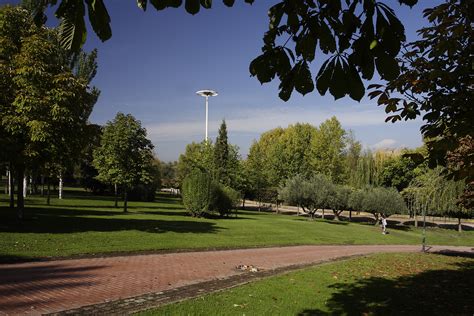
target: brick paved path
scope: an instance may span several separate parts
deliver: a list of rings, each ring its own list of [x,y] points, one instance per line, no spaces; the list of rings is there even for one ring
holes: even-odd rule
[[[381,252],[413,252],[421,250],[419,246],[351,246],[302,246],[198,252],[175,253],[82,259],[0,265],[0,315],[52,313],[88,305],[97,304],[145,294],[170,290],[180,287],[207,281],[231,277],[245,272],[237,271],[236,266],[242,264],[253,265],[265,270],[269,270],[296,265],[316,263],[343,257]],[[434,247],[431,251],[446,249],[471,252],[471,247]]]

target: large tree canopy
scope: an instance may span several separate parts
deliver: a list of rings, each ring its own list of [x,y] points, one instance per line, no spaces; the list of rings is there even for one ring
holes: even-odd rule
[[[304,95],[314,90],[315,86],[320,94],[324,95],[327,91],[337,99],[348,95],[355,100],[359,100],[364,96],[365,88],[362,79],[371,79],[376,71],[383,79],[391,80],[397,77],[399,69],[396,57],[405,38],[404,27],[392,9],[382,2],[370,0],[309,0],[282,0],[268,9],[269,23],[268,30],[263,37],[262,54],[253,60],[250,66],[250,71],[262,84],[278,78],[281,99],[288,100],[294,90]],[[77,51],[84,43],[87,35],[85,21],[86,10],[93,30],[103,42],[112,36],[110,18],[103,0],[28,0],[27,3],[35,9],[35,18],[38,23],[44,23],[46,17],[44,13],[45,7],[58,5],[55,14],[61,21],[61,38],[64,46]],[[211,8],[213,0],[137,0],[138,7],[146,11],[149,2],[156,10],[181,7],[184,1],[184,9],[191,14],[199,13],[201,7],[207,9]],[[316,59],[318,51],[329,56],[322,65],[313,81],[310,64]],[[400,4],[414,6],[418,0],[399,0]],[[234,5],[235,0],[223,0],[223,4],[230,7]],[[255,0],[243,0],[251,5]]]

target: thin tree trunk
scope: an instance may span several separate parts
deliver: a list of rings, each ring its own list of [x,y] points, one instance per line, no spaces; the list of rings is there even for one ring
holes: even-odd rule
[[[413,214],[414,218],[414,225],[416,229],[418,226],[418,221],[416,211],[416,209]]]
[[[127,189],[125,189],[124,192],[124,213],[127,213],[128,212],[127,207],[128,198]]]
[[[23,182],[24,176],[24,166],[18,166],[17,169],[17,179],[19,180],[17,186],[18,184],[17,195],[17,218],[22,221],[24,214],[24,185],[24,180]]]
[[[458,217],[458,232],[462,232],[462,228],[461,217]]]
[[[114,184],[115,200],[114,207],[117,208],[118,208],[118,188],[116,183]]]
[[[44,175],[41,175],[41,196],[44,197],[44,190],[45,192],[44,187],[45,182],[44,179]]]
[[[9,194],[9,186],[10,172],[8,168],[7,168],[6,172],[7,182],[5,186],[5,193],[6,195]]]
[[[375,226],[378,226],[379,224],[379,214],[377,213],[374,214],[375,220]]]
[[[14,207],[14,179],[12,171],[13,171],[12,165],[10,162],[9,173],[9,191],[10,203],[9,205],[12,210]]]
[[[322,212],[322,219],[325,219],[325,211],[323,207]]]
[[[28,181],[27,176],[24,175],[23,178],[23,190],[22,188],[23,194],[23,198],[26,198],[27,197]]]
[[[352,210],[349,210],[349,221],[352,221]]]
[[[50,205],[51,188],[50,178],[48,175],[47,182],[47,205]]]
[[[63,195],[63,180],[62,173],[60,173],[59,176],[59,186],[58,190],[59,188],[58,197],[60,199],[62,199]]]

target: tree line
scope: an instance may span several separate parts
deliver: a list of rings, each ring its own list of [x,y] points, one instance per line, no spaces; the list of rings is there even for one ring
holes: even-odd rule
[[[119,189],[124,193],[124,208],[126,212],[127,192],[132,191],[153,195],[159,186],[159,167],[153,155],[153,147],[140,123],[130,115],[118,114],[114,120],[102,127],[89,123],[89,117],[100,94],[98,89],[90,85],[97,72],[97,49],[90,52],[66,50],[60,42],[60,30],[35,23],[32,10],[28,10],[30,2],[26,1],[24,6],[1,6],[0,11],[0,108],[0,168],[7,172],[9,200],[10,208],[15,207],[15,188],[17,217],[22,220],[24,213],[24,199],[28,184],[37,191],[39,186],[49,205],[51,187],[58,178],[59,194],[61,199],[64,179],[68,177],[80,179],[87,188],[96,189],[114,185],[116,197]]]

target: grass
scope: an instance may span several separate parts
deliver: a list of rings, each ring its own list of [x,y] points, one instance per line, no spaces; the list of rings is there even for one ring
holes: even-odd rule
[[[353,259],[327,264],[258,281],[226,291],[207,295],[180,303],[168,305],[158,309],[141,313],[142,316],[153,315],[306,315],[466,315],[472,315],[474,308],[473,294],[474,282],[474,259],[417,253],[419,254],[383,254]]]
[[[187,215],[179,200],[165,195],[160,195],[156,202],[130,202],[129,213],[124,214],[121,209],[113,209],[113,198],[91,196],[79,191],[66,191],[64,200],[52,199],[52,206],[45,205],[45,199],[40,197],[27,197],[26,219],[21,223],[16,221],[14,212],[6,207],[8,203],[5,195],[0,196],[0,213],[2,219],[0,223],[0,260],[6,261],[11,260],[47,257],[63,257],[86,254],[98,254],[114,252],[136,252],[161,250],[235,248],[306,244],[419,244],[421,240],[421,229],[406,227],[392,228],[389,235],[382,235],[378,226],[318,219],[312,222],[303,217],[284,215],[253,211],[239,211],[238,217],[219,219],[193,218]],[[461,245],[474,245],[474,231],[459,233],[454,230],[430,228],[427,233],[428,244]]]

